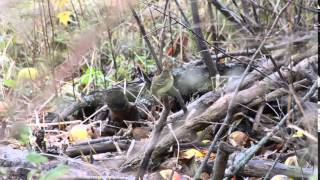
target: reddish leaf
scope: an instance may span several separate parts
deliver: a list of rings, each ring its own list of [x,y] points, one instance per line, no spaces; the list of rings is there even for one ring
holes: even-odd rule
[[[167,55],[172,56],[173,56],[174,52],[174,51],[173,47],[170,47],[167,51]]]

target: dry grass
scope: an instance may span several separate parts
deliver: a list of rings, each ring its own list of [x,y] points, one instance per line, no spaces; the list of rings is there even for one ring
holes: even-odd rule
[[[52,72],[46,71],[42,76],[44,77],[49,76],[53,78],[48,85],[41,89],[41,90],[35,98],[26,100],[27,99],[20,100],[16,98],[20,97],[16,93],[6,94],[6,101],[13,102],[21,102],[19,103],[13,103],[11,107],[11,112],[19,112],[15,119],[29,119],[34,116],[35,110],[39,108],[50,97],[55,94],[64,81],[70,80],[75,72],[77,72],[83,61],[83,57],[94,48],[97,42],[108,28],[117,26],[120,23],[130,15],[129,7],[126,0],[113,0],[111,1],[107,0],[104,6],[102,6],[106,11],[105,19],[101,20],[100,24],[90,27],[90,30],[83,30],[72,40],[68,43],[70,48],[68,51],[69,57],[65,59],[62,63],[53,69],[54,72],[52,77]],[[19,17],[13,18],[12,17],[12,24],[13,28],[17,30],[17,34],[21,37],[28,37],[32,30],[33,24],[32,20],[24,22],[21,27],[21,23],[15,22]],[[0,12],[8,12],[9,8],[14,7],[16,1],[8,0],[0,0]],[[44,79],[40,79],[32,83],[36,84],[41,84]],[[137,1],[129,1],[135,6]],[[52,69],[52,67],[47,67],[44,69]],[[22,101],[23,106],[19,105]],[[25,105],[29,106],[27,109]],[[27,38],[23,39],[27,41]],[[30,28],[23,28],[28,27]]]

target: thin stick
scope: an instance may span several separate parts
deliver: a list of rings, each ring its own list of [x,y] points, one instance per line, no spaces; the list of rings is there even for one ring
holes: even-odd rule
[[[203,38],[204,40],[202,31],[200,27],[200,23],[201,23],[199,15],[198,8],[197,0],[190,0],[192,14],[193,20],[193,28],[196,35],[197,33],[196,39],[197,45],[205,64],[208,69],[209,75],[210,78],[215,77],[216,73],[218,73],[217,68],[215,63],[213,63],[211,56],[208,50],[207,44],[203,41],[202,40]]]
[[[285,123],[288,117],[297,109],[297,104],[295,107],[290,110],[272,130],[271,132],[270,132],[264,137],[259,141],[257,145],[253,146],[244,152],[244,154],[243,158],[239,158],[236,162],[233,163],[236,165],[231,166],[226,170],[226,174],[229,176],[231,176],[238,172],[243,166],[244,165],[248,162],[261,147],[269,140],[272,135],[277,133],[277,132]],[[302,99],[302,101],[304,101],[311,97],[313,95],[317,88],[317,82],[315,82],[308,92]]]
[[[117,64],[115,55],[113,47],[113,44],[112,33],[110,29],[108,29],[108,37],[110,45],[110,49],[113,62],[113,66],[115,70],[115,74],[114,75],[116,80],[118,79],[117,76]]]
[[[152,136],[147,147],[140,165],[140,167],[136,176],[136,180],[143,179],[143,177],[148,167],[149,161],[154,150],[159,140],[160,134],[163,128],[166,124],[166,121],[168,116],[170,112],[170,108],[169,101],[168,96],[164,97],[164,108],[159,119],[157,124],[156,124],[152,134]]]
[[[221,147],[222,146],[224,142],[221,142],[219,145],[217,152],[216,159],[215,157],[215,162],[213,168],[213,172],[212,179],[223,179],[225,170],[226,169],[229,155],[230,154]]]
[[[36,124],[38,123],[33,124],[29,124],[29,126],[35,127],[34,126],[44,127],[57,125],[72,124],[77,124],[83,122],[80,120],[76,120],[74,121],[59,122],[55,123],[40,123]]]
[[[131,4],[129,2],[129,6],[132,13],[139,27],[141,33],[149,49],[151,54],[153,57],[155,61],[159,72],[161,72],[163,68],[162,69],[162,64],[157,57],[156,53],[155,53],[154,49],[151,44],[147,36],[146,37],[146,32],[144,27],[139,18],[136,12],[133,8]]]
[[[182,9],[178,1],[176,0],[174,0],[175,3],[180,13],[183,18],[183,19],[188,26],[190,26],[190,21],[189,23],[188,19]]]
[[[206,156],[202,162],[195,175],[194,174],[194,179],[198,179],[199,178],[202,171],[209,158],[211,153],[220,137],[230,120],[236,98],[240,88],[246,76],[247,76],[252,65],[256,56],[260,50],[264,45],[267,39],[271,34],[278,21],[279,20],[281,15],[288,6],[289,6],[290,2],[288,2],[282,9],[276,18],[267,34],[267,35],[263,40],[258,48],[251,58],[251,59],[242,76],[239,83],[238,84],[232,97],[228,107],[227,114],[224,120],[222,125],[217,133],[208,150],[208,152]]]

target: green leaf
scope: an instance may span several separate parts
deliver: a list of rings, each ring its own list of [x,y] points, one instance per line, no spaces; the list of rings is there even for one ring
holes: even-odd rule
[[[32,163],[38,164],[43,163],[48,161],[48,158],[40,154],[35,152],[33,152],[29,153],[26,157],[27,161],[31,162]]]
[[[14,131],[12,135],[12,136],[23,144],[28,144],[29,142],[29,138],[31,134],[31,129],[27,125],[22,123],[17,123],[19,124],[14,124],[13,127]]]
[[[88,84],[95,79],[97,80],[97,83],[98,85],[102,83],[103,82],[103,78],[104,76],[102,72],[103,71],[97,70],[95,70],[95,69],[91,67],[86,70],[85,74],[83,74],[80,78],[80,82],[82,85],[86,85]]]
[[[86,74],[83,74],[80,78],[80,83],[84,85],[87,85],[89,83],[90,79],[90,75]]]
[[[147,59],[146,64],[146,68],[147,70],[151,70],[152,71],[156,69],[156,64],[154,59]]]
[[[11,79],[4,79],[3,83],[5,87],[6,86],[12,88],[14,87],[15,83],[15,81]]]
[[[69,167],[65,165],[61,164],[59,165],[53,169],[49,171],[48,172],[46,175],[41,177],[40,180],[56,180],[63,175],[68,171],[69,171]]]

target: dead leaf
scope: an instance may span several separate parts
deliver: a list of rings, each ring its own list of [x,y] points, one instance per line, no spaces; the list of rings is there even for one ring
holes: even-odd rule
[[[204,153],[200,151],[193,148],[191,149],[187,149],[189,150],[184,151],[181,153],[181,157],[187,159],[191,159],[194,155],[196,159],[202,158],[206,155]]]
[[[298,161],[297,156],[292,156],[288,157],[285,161],[284,164],[290,166],[298,166]]]
[[[167,179],[165,180],[169,180],[172,173],[172,170],[170,169],[165,169],[167,170],[162,170],[159,172],[162,178]],[[180,180],[181,178],[181,176],[178,172],[174,171],[174,176],[173,174],[172,180]]]
[[[235,131],[233,132],[229,135],[228,140],[232,145],[238,147],[238,146],[242,146],[246,145],[249,139],[249,137],[246,133],[239,131]]]

